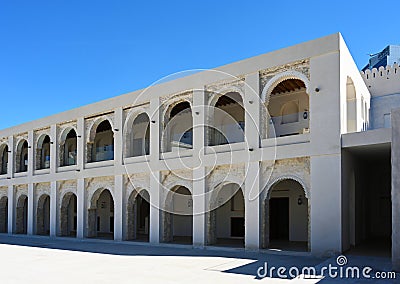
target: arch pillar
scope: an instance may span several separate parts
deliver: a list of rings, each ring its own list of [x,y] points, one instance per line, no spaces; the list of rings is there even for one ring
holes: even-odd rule
[[[8,199],[8,226],[7,230],[9,235],[12,235],[14,230],[14,221],[15,217],[14,216],[15,212],[14,208],[16,203],[15,200],[14,187],[13,185],[9,185],[8,188],[8,195],[7,193]]]
[[[243,100],[243,104],[245,107],[245,130],[244,128],[245,136],[245,140],[247,143],[249,148],[253,148],[255,149],[259,148],[260,141],[261,137],[260,128],[260,99],[258,94],[260,86],[259,85],[259,73],[257,72],[246,76],[245,81],[245,92]]]
[[[122,165],[123,163],[123,130],[122,132],[123,124],[123,111],[122,107],[120,107],[115,110],[114,117],[115,115],[115,120],[114,125],[115,129],[113,129],[114,135],[114,157],[115,165]]]
[[[85,211],[86,213],[85,206],[86,197],[85,194],[85,183],[84,179],[81,178],[77,180],[77,238],[81,238],[80,239],[84,238],[84,237],[86,233],[85,220]]]
[[[36,215],[34,211],[34,184],[30,183],[28,185],[28,205],[27,203],[28,209],[27,228],[27,234],[29,235],[33,235],[34,229],[35,217]]]
[[[245,183],[244,197],[245,207],[245,249],[255,250],[259,249],[260,245],[260,211],[259,202],[260,198],[259,193],[260,193],[259,174],[259,162],[251,162],[247,164]]]
[[[87,235],[89,238],[94,237],[96,237],[97,234],[96,229],[96,208],[89,208],[88,211],[88,227],[89,229]]]
[[[205,177],[206,175],[206,171],[205,167],[202,167],[194,169],[193,174],[193,196],[192,194],[193,202],[193,246],[198,247],[204,247],[206,240],[206,235],[205,231],[206,225],[205,220],[206,222],[206,210],[205,195],[206,181]]]
[[[7,173],[10,178],[13,178],[14,176],[15,167],[14,164],[14,160],[15,154],[14,156],[15,151],[14,138],[15,137],[11,136],[8,139],[8,149],[10,152],[8,156],[8,164]],[[11,204],[13,204],[12,202]]]
[[[58,162],[58,148],[57,129],[57,125],[53,124],[50,129],[50,141],[53,143],[50,143],[50,171],[52,174],[56,173],[56,169],[58,165],[57,160]]]
[[[57,207],[58,201],[58,190],[57,181],[53,181],[51,182],[50,195],[50,236],[54,238],[57,234],[57,229],[58,211],[58,205]]]
[[[28,141],[27,139],[28,147],[28,167],[27,172],[28,176],[32,176],[35,168],[34,165],[34,146],[33,148],[34,142],[34,135],[33,130],[32,130],[28,132]],[[32,202],[32,205],[33,205],[33,198],[32,199],[32,201],[30,199],[29,201]],[[32,191],[32,198],[33,197],[33,193]],[[29,209],[29,206],[28,207]],[[33,209],[32,210],[33,212]]]
[[[151,172],[150,175],[150,225],[149,238],[151,243],[160,243],[160,217],[161,213],[159,207],[160,209],[160,193],[161,189],[160,176],[160,172]]]
[[[124,204],[123,203],[123,176],[121,175],[117,175],[116,177],[115,175],[114,190],[114,197],[113,195],[114,201],[114,240],[121,241],[123,238],[123,224],[125,223],[123,219],[124,219],[123,208],[125,208]]]
[[[80,117],[77,122],[77,161],[76,161],[78,169],[81,171],[83,170],[85,162],[85,141],[84,137],[86,137],[85,131],[85,127],[84,118]]]

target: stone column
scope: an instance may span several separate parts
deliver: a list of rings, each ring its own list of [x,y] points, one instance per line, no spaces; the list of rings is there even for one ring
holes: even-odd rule
[[[57,181],[52,181],[51,183],[50,196],[50,236],[53,237],[57,236],[57,231],[58,225],[57,227],[58,213],[58,190]]]
[[[86,210],[85,206],[86,202],[85,185],[85,179],[81,178],[77,180],[77,238],[81,239],[85,237],[86,231]]]
[[[156,171],[150,173],[150,230],[149,235],[150,243],[160,243],[160,203],[159,205],[161,185],[160,180],[160,172]]]
[[[123,164],[123,111],[122,107],[120,107],[115,110],[114,135],[114,159],[115,165],[119,166]]]
[[[123,218],[123,191],[124,193],[123,186],[123,177],[122,175],[118,175],[113,178],[115,178],[114,187],[114,220],[114,240],[119,241],[121,241],[123,237],[123,223],[124,225]]]
[[[193,148],[195,153],[193,157],[197,157],[198,153],[204,156],[203,149],[205,142],[205,127],[204,129],[206,112],[205,103],[205,94],[204,90],[193,90],[193,108],[192,112],[193,118]]]
[[[50,149],[50,172],[53,173],[51,174],[56,173],[58,164],[58,149],[59,149],[58,145],[57,132],[57,125],[51,125],[50,134],[50,142],[51,140]]]
[[[85,139],[85,132],[84,117],[79,117],[77,123],[77,168],[82,171],[84,169],[85,157],[85,150],[86,146]]]
[[[161,188],[160,177],[160,172],[156,170],[156,166],[159,162],[160,152],[160,126],[159,99],[156,97],[150,100],[150,167],[150,220],[149,237],[150,243],[160,243],[160,192]]]
[[[258,73],[259,72],[247,75],[245,79],[245,93],[243,101],[243,104],[245,108],[245,140],[247,144],[247,148],[255,150],[259,148],[260,141],[261,135],[259,127],[260,123],[260,112],[259,81],[259,75]]]
[[[35,163],[34,165],[35,156],[34,158],[35,149],[34,140],[34,135],[33,131],[29,131],[28,134],[28,170],[27,172],[28,176],[32,176],[35,168],[34,167]]]
[[[269,199],[267,195],[266,198],[260,201],[261,210],[262,218],[261,217],[262,222],[260,226],[261,226],[262,230],[261,239],[262,237],[262,243],[261,247],[264,248],[264,249],[269,247],[270,240],[269,233],[270,228],[269,227]]]
[[[14,163],[15,157],[15,152],[14,137],[12,136],[10,136],[8,140],[8,151],[9,149],[8,158],[7,175],[8,177],[12,178],[14,177],[15,167]]]
[[[205,103],[205,94],[204,90],[194,90],[193,95],[193,108],[192,112],[193,116],[193,147],[194,151],[193,158],[195,162],[193,173],[193,246],[198,247],[204,247],[206,242],[205,237],[206,233],[205,232],[206,227],[205,220],[206,216],[205,215],[206,210],[205,197],[206,182],[205,177],[205,167],[201,166],[201,163],[204,159],[205,131],[205,118],[206,114]]]
[[[206,183],[206,171],[205,167],[201,167],[194,169],[193,174],[193,227],[193,246],[198,247],[204,247],[206,243],[206,222],[206,205],[205,201],[206,199],[205,195]]]
[[[15,205],[13,204],[17,203],[15,201],[14,186],[9,184],[8,189],[8,229],[7,227],[8,233],[9,235],[13,234],[14,230],[14,219],[15,209],[14,211]]]
[[[34,211],[35,207],[34,198],[34,185],[33,183],[29,183],[28,186],[28,212],[27,229],[27,233],[28,235],[32,235],[34,234],[34,230],[35,218],[36,215]]]
[[[153,165],[159,161],[160,153],[160,127],[161,123],[160,121],[159,104],[159,100],[158,98],[154,98],[150,100],[150,138],[150,155],[151,165]]]
[[[259,162],[251,162],[246,165],[245,182],[244,198],[245,204],[245,248],[251,250],[258,250],[260,246],[260,224],[261,226],[260,217],[260,199],[259,195],[260,191],[259,172]]]
[[[392,167],[392,191],[391,195],[392,199],[392,262],[393,270],[400,272],[400,173],[400,109],[392,111],[391,115],[392,137],[391,153]]]

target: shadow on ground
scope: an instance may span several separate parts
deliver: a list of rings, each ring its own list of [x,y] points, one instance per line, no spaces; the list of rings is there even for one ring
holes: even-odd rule
[[[151,245],[147,243],[121,242],[89,239],[81,240],[70,238],[54,238],[34,236],[16,236],[0,235],[0,243],[3,244],[42,248],[83,252],[124,256],[171,256],[194,257],[223,257],[231,260],[225,265],[207,268],[206,270],[251,276],[264,282],[263,276],[270,278],[278,278],[278,268],[284,267],[285,271],[281,270],[281,274],[285,274],[289,280],[299,272],[301,273],[304,267],[313,267],[318,275],[323,267],[329,267],[329,265],[339,267],[336,261],[336,257],[328,259],[317,258],[312,256],[273,254],[268,253],[247,251],[238,248],[228,249],[220,248],[194,249],[190,246],[168,245],[164,244],[161,246]],[[347,255],[347,266],[356,266],[360,268],[368,266],[374,269],[368,274],[373,275],[378,271],[391,272],[391,263],[389,257],[377,257],[354,255]],[[400,283],[400,274],[396,273],[396,279],[378,279],[374,278],[368,279],[364,278],[356,279],[346,278],[338,279],[326,278],[313,281],[307,281],[307,283],[394,283]],[[248,264],[244,265],[235,265],[235,260],[244,259],[249,260]],[[271,275],[270,268],[275,267]]]

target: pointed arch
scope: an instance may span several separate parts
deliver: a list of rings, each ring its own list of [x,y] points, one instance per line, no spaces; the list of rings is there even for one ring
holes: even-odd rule
[[[8,164],[9,148],[7,143],[5,143],[0,146],[0,175],[7,174],[8,170]]]

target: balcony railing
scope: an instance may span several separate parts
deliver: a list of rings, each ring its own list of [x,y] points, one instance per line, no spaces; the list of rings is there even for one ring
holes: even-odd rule
[[[136,139],[133,139],[133,148],[132,157],[147,155],[149,155],[149,139],[145,139],[140,138]]]
[[[77,152],[75,151],[71,152],[69,152],[67,153],[67,157],[65,157],[64,164],[63,166],[67,166],[76,165],[76,163],[77,159],[76,161]]]
[[[288,136],[309,133],[309,113],[305,111],[306,112],[301,112],[287,115],[271,117],[269,121],[268,128],[268,134],[267,138],[271,138]]]
[[[109,146],[97,147],[95,150],[95,158],[94,162],[104,161],[109,160],[113,160],[114,158],[114,145],[107,145]]]
[[[44,157],[44,161],[41,168],[43,169],[47,169],[50,168],[50,157],[49,155]]]
[[[239,122],[237,123],[227,124],[214,128],[209,128],[210,134],[209,132],[210,138],[210,146],[229,144],[244,142],[244,133],[245,123],[243,122]]]
[[[171,151],[174,151],[178,149],[178,148],[185,149],[192,149],[193,147],[193,132],[194,131],[190,130],[182,133],[174,133],[172,136],[170,144],[171,148]]]

